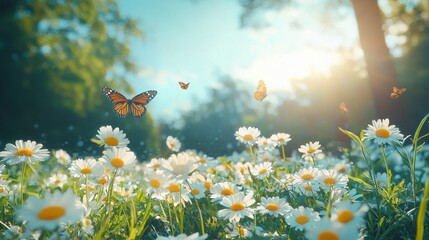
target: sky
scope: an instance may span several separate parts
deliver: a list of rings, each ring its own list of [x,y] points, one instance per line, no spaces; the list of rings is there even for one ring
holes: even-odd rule
[[[145,36],[131,41],[131,54],[139,69],[138,74],[129,77],[129,81],[137,92],[157,90],[158,94],[147,107],[156,121],[177,119],[182,111],[188,111],[204,100],[209,88],[215,87],[219,76],[229,75],[256,88],[259,79],[263,79],[267,84],[268,92],[289,91],[288,79],[303,77],[313,71],[329,75],[329,68],[339,62],[338,48],[350,48],[358,45],[357,28],[351,7],[334,6],[336,11],[326,11],[327,0],[316,1],[302,0],[297,4],[279,11],[266,11],[257,17],[269,25],[262,29],[240,28],[240,15],[243,10],[237,0],[171,0],[167,1],[143,0],[120,0],[119,5],[122,15],[137,19]],[[182,90],[177,81],[190,82],[188,90]],[[334,15],[331,19],[324,14]]]

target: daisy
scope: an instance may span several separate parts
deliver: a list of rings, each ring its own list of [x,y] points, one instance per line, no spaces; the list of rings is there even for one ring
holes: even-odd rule
[[[65,151],[61,149],[60,149],[56,151],[55,152],[55,157],[57,158],[58,162],[64,165],[68,165],[71,161],[71,158],[69,154]]]
[[[159,236],[155,239],[158,240],[202,240],[207,239],[208,235],[206,234],[199,236],[199,233],[195,233],[188,236],[187,235],[182,233],[183,234],[181,234],[177,236],[167,236],[169,237]]]
[[[108,125],[107,126],[103,126],[98,130],[98,134],[96,136],[101,143],[106,147],[116,147],[120,148],[127,147],[127,145],[131,142],[126,138],[126,134],[121,130],[117,127],[114,129],[112,129],[112,126]]]
[[[373,120],[371,125],[368,124],[368,126],[367,130],[364,130],[365,135],[369,141],[373,139],[376,144],[387,144],[385,143],[392,144],[393,142],[397,142],[404,139],[404,135],[400,133],[399,129],[393,125],[389,125],[389,119],[387,118],[383,120],[379,119],[377,121]]]
[[[173,154],[169,157],[167,161],[165,161],[163,167],[167,170],[171,172],[173,174],[177,176],[185,177],[187,176],[195,170],[197,169],[198,165],[197,165],[195,157],[183,152],[177,154]]]
[[[271,136],[270,139],[276,142],[278,147],[279,146],[286,145],[286,144],[293,139],[290,138],[290,134],[282,133],[276,133]]]
[[[336,207],[332,209],[331,214],[331,219],[342,224],[349,224],[358,227],[364,224],[365,222],[364,215],[368,208],[367,206],[363,205],[362,207],[360,203],[353,203],[350,201],[343,201],[334,206]]]
[[[319,213],[314,211],[312,208],[305,208],[302,206],[297,207],[299,208],[293,209],[286,215],[286,221],[291,227],[301,231],[304,230],[304,227],[309,227],[314,226],[315,222],[320,220]]]
[[[152,169],[154,170],[161,169],[161,167],[162,165],[165,160],[164,158],[152,158],[149,163],[146,164],[146,169]]]
[[[310,167],[308,168],[303,168],[301,169],[297,172],[293,174],[293,182],[294,186],[296,184],[300,185],[310,183],[318,184],[318,178],[320,177],[321,173],[319,169],[317,168]]]
[[[320,191],[320,188],[318,183],[310,182],[303,182],[294,186],[295,191],[296,191],[306,196],[314,196],[315,194],[316,193]]]
[[[173,179],[172,181],[171,179],[166,189],[168,190],[168,200],[172,202],[175,207],[179,205],[181,202],[184,207],[186,202],[191,202],[189,195],[190,194],[190,190],[184,186],[182,180],[177,179]]]
[[[53,186],[57,186],[61,188],[67,183],[68,179],[68,175],[61,173],[56,173],[52,175],[51,175],[48,180],[48,184]]]
[[[49,155],[49,151],[46,149],[42,149],[43,144],[38,144],[34,141],[27,140],[25,143],[23,140],[16,140],[15,145],[8,143],[5,147],[5,151],[0,152],[0,157],[4,157],[2,161],[7,161],[8,164],[11,165],[17,164],[23,162],[34,163],[39,161],[43,161],[47,159]]]
[[[206,189],[203,183],[199,182],[194,182],[190,183],[191,192],[191,196],[196,199],[200,199],[204,197],[205,197],[205,193]]]
[[[377,172],[376,177],[376,181],[379,186],[386,187],[388,184],[387,174],[385,173],[383,173]]]
[[[104,172],[104,166],[99,162],[92,158],[89,158],[85,160],[84,159],[80,159],[74,160],[69,168],[70,174],[74,177],[97,177],[101,176]]]
[[[360,239],[358,229],[353,226],[345,226],[335,222],[332,222],[329,218],[325,217],[311,228],[306,228],[307,230],[305,234],[306,239],[310,240],[331,239],[343,240],[354,239]]]
[[[156,199],[163,200],[165,199],[165,195],[162,193],[165,193],[165,189],[167,186],[169,180],[172,176],[168,174],[161,170],[154,170],[148,169],[150,170],[145,171],[144,177],[143,179],[147,186],[146,193],[152,197]]]
[[[257,138],[260,136],[260,130],[254,127],[240,127],[234,134],[237,140],[241,142],[250,146],[251,146],[256,143]]]
[[[168,136],[166,140],[166,144],[169,149],[174,152],[178,152],[179,151],[181,147],[181,143],[177,138],[170,136]]]
[[[90,218],[85,217],[81,219],[82,226],[82,230],[87,234],[91,236],[92,236],[94,232],[94,228],[92,224],[92,222]]]
[[[339,174],[337,170],[332,169],[326,170],[328,169],[323,169],[322,171],[321,169],[320,183],[320,187],[326,191],[330,191],[331,188],[345,188],[347,187],[348,179],[347,175]]]
[[[303,153],[302,157],[304,158],[304,157],[308,156],[312,157],[316,155],[317,154],[322,152],[323,151],[319,149],[321,146],[319,142],[320,141],[315,141],[317,142],[311,142],[304,144],[306,145],[301,145],[299,149],[297,150],[301,153]]]
[[[277,143],[270,138],[269,138],[262,137],[258,138],[256,142],[258,146],[258,148],[263,150],[266,151],[273,151],[274,149],[277,145]]]
[[[210,201],[215,202],[220,201],[224,198],[222,197],[227,197],[238,193],[241,189],[242,188],[230,182],[223,182],[221,183],[217,183],[212,186],[210,190],[211,194],[213,194],[209,197],[213,199]]]
[[[246,195],[242,192],[237,193],[237,194],[226,197],[224,197],[220,203],[220,204],[228,209],[223,209],[218,211],[217,215],[221,218],[225,220],[227,219],[231,222],[239,222],[241,218],[248,217],[252,219],[254,218],[253,214],[254,210],[249,207],[255,203],[255,201],[253,198],[253,192],[250,192]]]
[[[255,209],[257,210],[262,214],[266,214],[273,215],[276,217],[280,216],[279,215],[283,216],[292,209],[288,203],[287,204],[286,199],[277,197],[271,197],[267,198],[263,197],[261,199],[261,203],[258,203],[258,207]]]
[[[110,170],[132,170],[136,162],[136,157],[134,153],[127,148],[119,148],[114,147],[107,149],[103,152],[104,156],[101,159]]]
[[[44,200],[33,196],[29,197],[26,204],[16,211],[17,219],[20,221],[26,221],[26,225],[31,229],[38,229],[53,230],[62,223],[75,223],[79,222],[84,213],[84,209],[83,205],[73,193],[70,189],[68,192],[62,193],[60,191],[56,191],[51,195],[48,191],[44,195]]]
[[[255,177],[259,179],[263,179],[266,177],[270,176],[273,171],[272,167],[272,163],[270,162],[264,162],[259,164],[258,164],[252,168],[251,172],[253,176],[257,176]]]
[[[10,191],[8,184],[11,182],[8,180],[6,180],[0,179],[0,197],[7,196],[9,195],[9,191]]]

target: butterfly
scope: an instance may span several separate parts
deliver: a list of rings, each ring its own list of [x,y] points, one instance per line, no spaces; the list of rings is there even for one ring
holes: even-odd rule
[[[265,83],[263,80],[259,80],[259,82],[256,91],[254,93],[254,98],[258,101],[262,101],[267,95],[267,91]]]
[[[393,88],[393,92],[390,94],[391,98],[397,98],[401,96],[406,90],[406,88],[402,88],[400,89],[394,86]]]
[[[347,113],[349,111],[348,108],[344,102],[341,102],[339,105],[338,110],[343,113]]]
[[[102,90],[105,94],[110,100],[113,104],[113,109],[116,114],[120,117],[125,117],[128,113],[131,108],[132,115],[136,118],[140,118],[145,114],[147,110],[144,105],[148,104],[157,94],[157,91],[153,90],[148,91],[141,93],[137,95],[131,99],[128,99],[120,93],[115,90],[108,87],[103,87]]]
[[[185,90],[187,89],[190,83],[187,83],[187,84],[183,82],[180,81],[178,82],[181,88]]]

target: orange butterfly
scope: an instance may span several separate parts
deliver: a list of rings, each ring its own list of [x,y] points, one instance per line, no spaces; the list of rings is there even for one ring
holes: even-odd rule
[[[349,111],[348,108],[344,102],[341,102],[338,108],[339,111],[343,113],[347,113]]]
[[[406,90],[406,88],[402,88],[400,89],[394,86],[393,89],[393,91],[390,96],[392,97],[390,98],[397,98],[401,96]]]
[[[187,89],[190,83],[190,82],[186,84],[186,83],[180,81],[178,82],[181,88],[185,90]]]
[[[137,95],[131,99],[128,99],[118,92],[117,91],[107,87],[103,87],[102,90],[105,94],[110,100],[113,104],[113,109],[116,114],[120,117],[125,117],[128,113],[130,108],[133,116],[137,118],[141,117],[145,114],[147,110],[144,105],[148,104],[157,94],[157,91],[153,90],[148,91],[141,93]]]
[[[267,98],[267,91],[265,83],[263,80],[259,80],[259,82],[256,91],[254,93],[254,98],[258,101],[262,101],[266,96]]]

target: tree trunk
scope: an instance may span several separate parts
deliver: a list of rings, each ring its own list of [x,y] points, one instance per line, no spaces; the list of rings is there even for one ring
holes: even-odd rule
[[[361,47],[365,55],[367,73],[375,107],[377,118],[389,118],[393,124],[400,125],[401,119],[404,119],[403,103],[401,99],[391,99],[390,95],[393,86],[401,87],[398,81],[396,71],[395,65],[385,41],[384,33],[382,29],[383,21],[380,9],[376,0],[352,0],[352,3],[356,17],[359,33]]]

